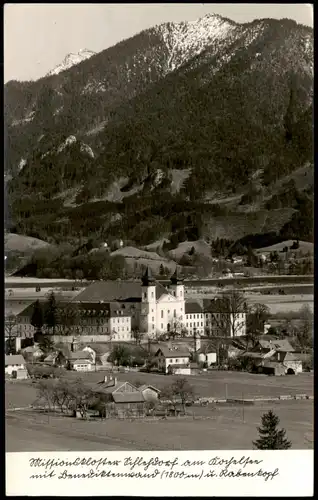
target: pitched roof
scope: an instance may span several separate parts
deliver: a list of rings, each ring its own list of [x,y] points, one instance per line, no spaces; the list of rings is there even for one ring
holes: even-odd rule
[[[77,360],[82,359],[82,360],[86,359],[92,361],[91,357],[91,353],[88,351],[77,351],[75,352],[71,352],[70,355],[70,359],[73,360]]]
[[[296,355],[290,352],[284,352],[286,351],[279,353],[283,355],[283,362],[288,361],[301,361],[301,359]]]
[[[268,340],[260,339],[258,343],[259,343],[262,348],[275,349],[279,351],[292,352],[296,351],[295,350],[291,345],[287,339],[274,340],[270,341]]]
[[[120,389],[123,385],[127,384],[133,388],[134,390],[131,392],[138,392],[138,389],[129,382],[125,381],[118,381],[114,384],[114,378],[113,380],[109,380],[106,382],[103,380],[99,382],[92,384],[91,388],[93,392],[95,392],[105,394],[112,394]]]
[[[178,346],[170,347],[161,345],[158,349],[155,355],[160,351],[161,351],[165,358],[170,358],[185,357],[189,357],[190,353],[188,349],[182,346],[183,347],[176,347]]]
[[[153,386],[148,384],[144,384],[142,385],[138,388],[141,392],[147,389],[151,389],[158,393],[162,392],[161,391]]]
[[[161,296],[167,294],[171,294],[171,292],[160,283],[156,281],[155,283],[156,287],[156,300],[159,300]]]
[[[73,299],[73,302],[84,302],[97,303],[101,301],[107,302],[116,301],[124,301],[129,300],[139,302],[141,301],[141,285],[139,281],[113,281],[109,280],[107,281],[99,281],[90,285]]]
[[[56,357],[57,357],[59,353],[51,353],[43,360],[46,362],[50,361],[54,361]]]
[[[43,351],[39,346],[35,346],[36,345],[32,346],[29,346],[23,349],[22,352],[25,353],[30,353],[39,352],[39,351],[43,353]]]
[[[198,313],[202,313],[203,311],[202,305],[197,301],[186,301],[185,304],[185,314]]]
[[[36,301],[34,301],[34,302],[30,304],[15,316],[18,318],[25,317],[30,318],[32,317],[34,310],[34,306]],[[47,306],[47,303],[43,301],[44,302],[39,301],[42,309],[43,315],[45,314]]]
[[[18,354],[19,355],[5,355],[5,366],[10,365],[24,365],[25,363],[25,361],[22,355]]]
[[[230,310],[228,311],[227,302],[230,303],[230,297],[228,298],[225,296],[221,298],[217,297],[213,299],[203,299],[203,307],[205,312],[219,313],[221,312],[226,313],[226,312],[230,312]],[[239,313],[244,313],[244,308],[243,303],[240,312],[238,309],[234,312]]]
[[[211,344],[206,344],[200,347],[201,348],[196,351],[197,354],[202,354],[215,353],[217,350],[216,346],[215,346],[210,343]]]

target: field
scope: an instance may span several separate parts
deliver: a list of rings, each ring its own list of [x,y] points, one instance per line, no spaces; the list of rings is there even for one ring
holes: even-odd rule
[[[111,450],[218,449],[250,449],[252,445],[251,441],[257,437],[256,428],[260,422],[261,415],[270,409],[274,409],[293,444],[294,448],[312,448],[313,404],[312,400],[295,400],[257,403],[251,406],[210,405],[206,407],[193,406],[188,409],[188,416],[163,420],[147,419],[140,421],[123,421],[115,420],[86,422],[69,418],[35,413],[25,409],[36,400],[36,386],[29,381],[7,382],[5,386],[6,398],[6,451],[101,450]],[[215,372],[215,373],[189,377],[197,395],[220,398],[264,396],[307,394],[313,395],[313,375],[305,373],[297,376],[271,377],[241,373]],[[151,383],[159,388],[171,383],[173,377],[141,373],[119,374],[118,379]],[[104,373],[82,374],[85,381],[100,381]],[[66,375],[70,378],[76,378],[78,374],[70,372]],[[24,408],[24,410],[10,411],[14,408]]]

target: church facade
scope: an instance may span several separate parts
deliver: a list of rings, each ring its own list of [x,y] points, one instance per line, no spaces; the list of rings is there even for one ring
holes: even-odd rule
[[[177,276],[177,269],[171,278],[169,287],[165,287],[152,278],[150,270],[148,268],[142,278],[141,297],[140,324],[140,330],[148,334],[149,337],[154,337],[158,334],[168,333],[172,330],[180,330],[180,333],[185,324],[185,297],[183,281]]]

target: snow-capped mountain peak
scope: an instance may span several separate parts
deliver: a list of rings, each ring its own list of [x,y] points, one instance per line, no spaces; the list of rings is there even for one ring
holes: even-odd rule
[[[209,14],[201,18],[194,21],[176,23],[167,23],[159,25],[155,27],[156,32],[162,37],[170,54],[167,64],[166,72],[170,72],[179,67],[191,57],[197,55],[208,45],[215,42],[219,42],[228,37],[237,26],[235,22],[229,20],[213,14]]]
[[[57,66],[46,75],[47,76],[56,75],[63,71],[64,71],[77,64],[91,57],[96,54],[96,53],[87,49],[80,49],[78,53],[71,53],[67,55],[64,59],[62,63]]]

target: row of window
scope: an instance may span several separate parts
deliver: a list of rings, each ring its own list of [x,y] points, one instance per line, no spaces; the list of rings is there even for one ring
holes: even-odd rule
[[[204,317],[204,314],[205,314],[205,319],[206,318],[211,318],[211,316],[218,317],[222,315],[220,314],[225,314],[225,313],[204,313],[192,314],[187,313],[186,316],[187,319],[201,319]],[[244,315],[244,313],[237,313],[239,314],[235,314],[235,318],[238,319],[243,319]],[[192,317],[193,315],[193,318]]]
[[[187,358],[172,358],[167,360],[168,363],[177,363],[181,364],[182,363],[186,363],[190,360]]]
[[[164,310],[161,310],[161,318],[165,317],[164,316]],[[173,313],[173,317],[176,317],[176,310],[174,309]],[[170,314],[170,310],[168,310],[167,312],[168,316]],[[182,312],[182,307],[181,310]]]

